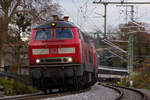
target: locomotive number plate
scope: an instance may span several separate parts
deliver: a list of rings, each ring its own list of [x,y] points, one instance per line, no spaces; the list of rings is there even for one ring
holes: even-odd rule
[[[58,53],[61,54],[71,53],[75,53],[75,48],[58,48]]]
[[[32,49],[32,54],[35,55],[40,55],[49,54],[49,49]]]

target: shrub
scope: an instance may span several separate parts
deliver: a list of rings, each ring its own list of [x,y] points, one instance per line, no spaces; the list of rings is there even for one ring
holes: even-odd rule
[[[0,86],[1,84],[4,88],[4,91],[5,95],[9,95],[7,96],[13,95],[17,95],[21,94],[30,93],[38,92],[39,91],[35,89],[30,86],[26,85],[23,83],[17,80],[5,78],[0,78]]]
[[[130,78],[132,79],[126,78],[122,79],[120,85],[123,86],[129,86],[129,80],[133,80],[133,87],[137,88],[141,88],[150,89],[150,72],[149,74],[150,70],[150,66],[145,64],[142,64],[144,65],[140,68],[139,69],[136,73],[137,74],[135,74]]]

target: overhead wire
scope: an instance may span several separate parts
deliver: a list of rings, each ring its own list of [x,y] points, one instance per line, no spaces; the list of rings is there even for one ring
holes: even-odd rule
[[[81,15],[83,19],[80,20],[80,25],[82,29],[83,20],[85,20],[84,9],[84,7],[82,6],[79,7],[79,12]]]
[[[135,19],[135,20],[139,19],[143,17],[147,14],[150,13],[150,10],[147,11],[142,14],[140,14],[142,15],[136,18]]]
[[[65,11],[69,16],[73,14],[69,12],[65,7],[61,6],[64,12]],[[76,21],[75,18],[76,17],[71,17],[73,21]],[[58,0],[55,1],[59,4],[60,4]],[[77,22],[76,24],[79,26]]]
[[[73,16],[76,18],[76,22],[79,26],[79,17],[78,19],[79,15],[79,6],[78,6],[76,1],[72,0],[72,4],[76,6],[75,7],[77,10],[77,16]]]
[[[98,30],[99,28],[95,23],[95,21],[94,23],[92,18],[91,20],[91,17],[87,15],[87,11],[89,6],[88,7],[89,0],[87,1],[81,6],[85,6],[85,10],[82,14],[84,21],[84,25],[88,23],[89,23],[90,20],[90,25],[92,23]],[[91,12],[88,12],[92,15],[91,13],[93,13],[93,11],[95,8],[95,6],[92,10],[91,8]],[[82,8],[84,7],[80,7]],[[82,12],[82,11],[81,10],[81,12]],[[87,22],[87,20],[88,20],[88,21]],[[86,22],[86,23],[85,24],[85,22]],[[83,25],[82,24],[82,26],[83,26]]]
[[[77,13],[78,23],[80,22],[79,27],[80,25],[80,28],[84,29],[82,28],[84,23],[85,24],[87,23],[85,23],[87,19],[86,18],[87,14],[86,16],[87,12],[87,9],[89,0],[85,2],[84,2],[80,0],[82,2],[78,7],[77,4],[74,0],[72,0],[73,4],[75,5],[77,9]],[[83,18],[78,18],[78,17],[82,17]],[[80,19],[80,20],[79,21],[79,19]]]
[[[80,0],[80,3],[75,1],[76,0],[72,0],[72,2],[74,6],[75,9],[77,9],[77,15],[74,17],[72,17],[73,21],[75,21],[78,26],[82,29],[85,29],[83,28],[88,22],[89,24],[89,16],[87,15],[88,11],[89,4],[88,6],[88,4],[90,0],[84,1],[85,0]],[[65,11],[68,15],[73,15],[69,12],[68,11],[65,7],[61,6],[64,12]],[[95,24],[96,23],[92,21],[92,22],[95,27],[100,28]],[[57,0],[55,1],[58,3],[61,3]],[[94,8],[90,11],[92,12]],[[78,18],[81,17],[83,18]],[[91,21],[91,18],[90,19]],[[90,23],[91,25],[91,22]]]

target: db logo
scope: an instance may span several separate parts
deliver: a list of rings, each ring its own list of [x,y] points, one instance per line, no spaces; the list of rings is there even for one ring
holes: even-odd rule
[[[49,54],[57,54],[58,52],[57,48],[51,48],[49,52],[51,53]]]

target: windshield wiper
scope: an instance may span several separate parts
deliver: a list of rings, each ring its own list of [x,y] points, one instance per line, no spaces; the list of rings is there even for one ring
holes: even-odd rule
[[[64,29],[65,28],[61,28],[61,31],[57,32],[60,34],[63,33]]]
[[[45,42],[47,42],[49,38],[48,37],[48,32],[46,32],[46,38]]]

